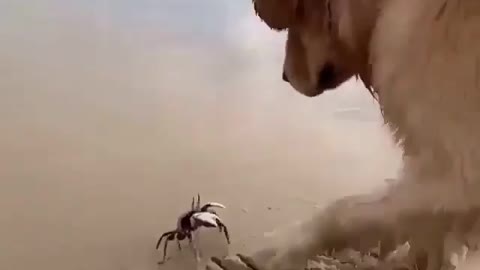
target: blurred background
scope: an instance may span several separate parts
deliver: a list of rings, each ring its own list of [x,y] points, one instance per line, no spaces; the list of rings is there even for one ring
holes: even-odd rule
[[[271,31],[254,15],[250,0],[233,1],[217,0],[0,0],[0,268],[10,270],[49,269],[90,270],[94,269],[111,270],[157,269],[162,254],[154,249],[159,234],[175,227],[177,216],[189,207],[192,196],[200,193],[205,201],[219,201],[228,207],[220,213],[231,232],[230,252],[250,252],[260,243],[264,233],[307,217],[324,204],[340,196],[374,188],[387,177],[394,177],[399,164],[400,156],[381,120],[377,104],[359,82],[352,80],[333,91],[316,98],[303,97],[281,80],[285,34]],[[172,256],[187,257],[192,254],[179,254],[174,243],[169,251]],[[173,260],[160,269],[182,269]]]

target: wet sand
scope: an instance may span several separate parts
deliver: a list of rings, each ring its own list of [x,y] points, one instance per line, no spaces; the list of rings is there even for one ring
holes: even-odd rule
[[[35,269],[114,270],[190,269],[193,258],[186,245],[183,252],[178,253],[174,242],[169,250],[172,259],[163,266],[156,265],[162,254],[153,248],[161,233],[174,228],[177,216],[189,207],[192,196],[200,193],[205,201],[219,201],[228,207],[220,212],[231,233],[232,243],[228,249],[232,252],[250,252],[263,243],[264,233],[297,221],[312,214],[318,207],[340,196],[374,188],[386,178],[394,176],[399,163],[399,154],[382,124],[375,103],[357,82],[348,82],[339,90],[316,99],[303,98],[280,80],[282,35],[269,32],[253,15],[248,2],[237,6],[222,5],[216,8],[237,19],[229,21],[219,15],[210,16],[216,31],[207,31],[211,25],[201,25],[188,32],[188,26],[206,19],[208,8],[197,14],[184,14],[182,7],[192,5],[195,1],[167,1],[155,4],[150,0],[119,4],[107,1],[63,4],[55,0],[34,4],[23,1],[5,1],[0,9],[0,32],[4,34],[0,54],[0,121],[2,128],[0,143],[0,265],[2,269],[19,270]],[[222,235],[212,231],[201,234],[206,255],[228,253]],[[216,1],[206,1],[206,6],[217,6]]]

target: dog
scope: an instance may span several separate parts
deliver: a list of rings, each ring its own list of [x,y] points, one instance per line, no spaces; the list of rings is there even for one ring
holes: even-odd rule
[[[308,97],[316,97],[329,90],[333,90],[352,77],[358,77],[378,100],[386,123],[390,128],[393,137],[404,150],[404,161],[398,183],[380,199],[367,203],[353,203],[346,207],[343,199],[333,202],[304,225],[301,230],[308,236],[304,241],[292,244],[256,264],[255,269],[270,270],[300,270],[308,258],[337,246],[360,241],[370,243],[375,233],[361,233],[367,231],[380,231],[379,235],[401,235],[400,239],[408,239],[412,247],[412,257],[419,269],[436,270],[449,268],[445,253],[446,240],[456,222],[480,207],[480,98],[480,2],[476,0],[253,0],[254,8],[257,14],[271,29],[288,32],[283,70],[279,76],[297,91]],[[249,264],[256,263],[254,254]]]

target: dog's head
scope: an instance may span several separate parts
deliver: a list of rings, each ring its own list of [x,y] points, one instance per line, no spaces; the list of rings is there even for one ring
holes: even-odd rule
[[[359,76],[368,87],[370,84],[369,43],[377,15],[377,2],[382,0],[253,0],[254,8],[259,17],[271,28],[279,31],[284,30],[288,31],[286,44],[284,64],[282,78],[289,83],[298,91],[307,96],[316,96],[327,90],[335,88],[353,76]]]

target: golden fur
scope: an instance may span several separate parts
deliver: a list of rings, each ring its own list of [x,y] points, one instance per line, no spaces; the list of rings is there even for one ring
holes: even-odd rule
[[[427,255],[423,269],[437,270],[446,263],[444,252],[444,241],[456,222],[460,222],[467,212],[480,208],[480,1],[476,0],[254,0],[255,11],[270,27],[277,30],[288,30],[284,68],[285,77],[295,89],[306,96],[315,96],[334,88],[353,76],[359,76],[367,87],[373,88],[378,94],[386,123],[390,126],[395,139],[403,145],[406,156],[399,183],[386,191],[382,199],[366,204],[359,202],[344,208],[344,203],[335,202],[306,225],[305,229],[313,240],[296,244],[267,262],[264,269],[273,270],[296,269],[297,265],[313,254],[351,242],[359,241],[358,232],[377,231],[391,239],[409,239],[413,244],[412,255],[416,261],[421,253]],[[360,240],[371,241],[368,236],[376,233],[363,233]],[[328,64],[330,69],[326,77],[324,71]]]

